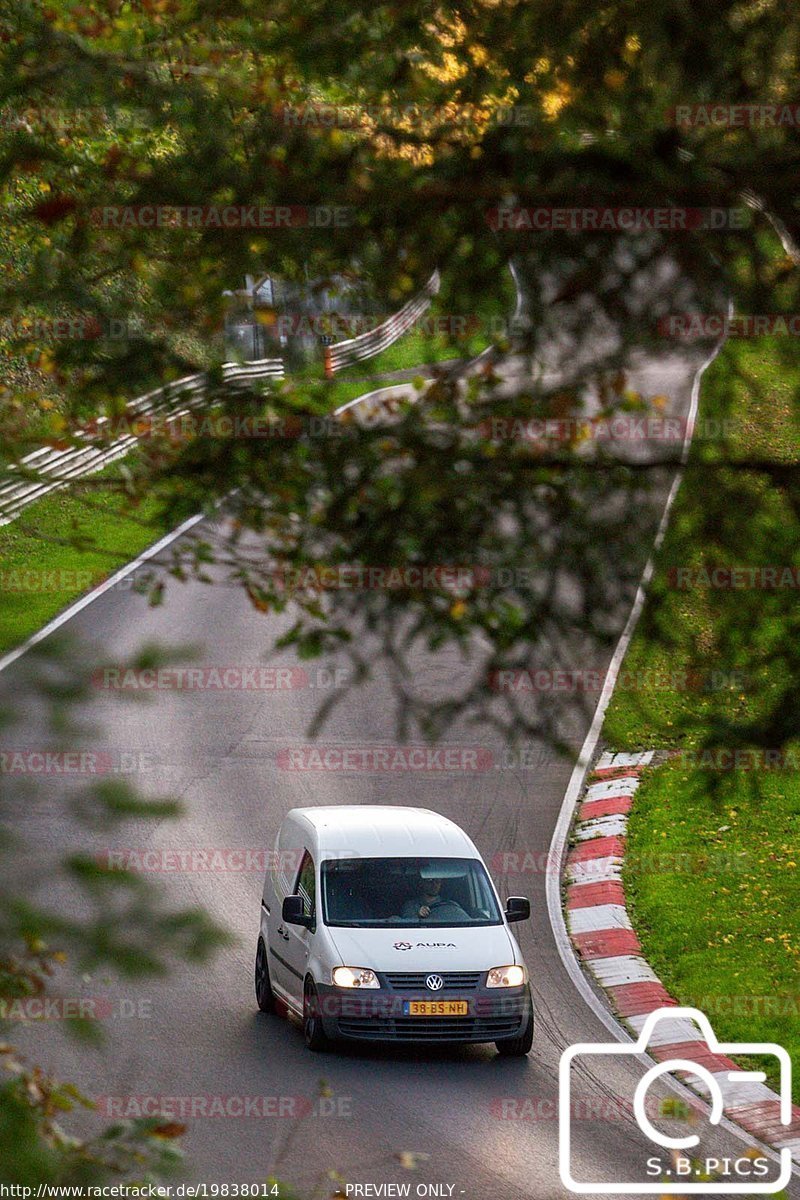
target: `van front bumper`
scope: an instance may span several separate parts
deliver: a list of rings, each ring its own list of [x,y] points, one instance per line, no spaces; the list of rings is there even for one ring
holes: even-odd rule
[[[487,1043],[519,1037],[527,1026],[532,1009],[529,985],[505,989],[479,987],[461,996],[448,993],[446,1000],[465,1000],[468,1005],[468,1014],[461,1016],[410,1016],[405,1006],[412,1000],[430,1001],[442,998],[430,992],[399,993],[383,988],[357,993],[330,985],[317,985],[319,1005],[325,1034],[332,1039],[348,1039],[372,1041],[443,1043]]]

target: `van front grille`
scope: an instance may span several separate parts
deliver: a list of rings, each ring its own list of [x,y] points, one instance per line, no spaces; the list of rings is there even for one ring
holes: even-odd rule
[[[436,991],[434,995],[439,995],[449,992],[464,992],[477,990],[481,979],[482,972],[438,972],[432,970],[427,972],[417,973],[388,973],[385,977],[391,988],[397,992],[413,992],[422,991],[430,995],[432,991],[426,987],[426,980],[430,974],[439,974],[444,982],[444,987]]]

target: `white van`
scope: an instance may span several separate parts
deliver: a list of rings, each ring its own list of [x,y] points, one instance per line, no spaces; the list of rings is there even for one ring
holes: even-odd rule
[[[457,825],[432,811],[410,807],[336,806],[293,809],[283,821],[264,886],[255,972],[257,1002],[262,1011],[274,1012],[278,1003],[301,1018],[307,1047],[320,1051],[339,1039],[423,1043],[494,1042],[501,1055],[526,1055],[532,1046],[534,1019],[527,971],[509,924],[530,917],[529,900],[511,896],[503,909],[486,867],[473,843]]]

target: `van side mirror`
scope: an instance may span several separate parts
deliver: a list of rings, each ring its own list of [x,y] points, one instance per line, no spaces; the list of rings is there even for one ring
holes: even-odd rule
[[[313,919],[305,913],[303,896],[298,895],[292,895],[284,898],[282,906],[282,920],[289,924],[298,925],[310,928]]]
[[[525,897],[514,896],[508,898],[506,904],[505,916],[508,923],[512,923],[530,919],[530,903],[529,899]]]

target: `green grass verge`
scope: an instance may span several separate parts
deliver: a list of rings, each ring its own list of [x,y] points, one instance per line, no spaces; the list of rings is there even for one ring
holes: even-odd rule
[[[688,755],[678,756],[646,773],[631,813],[624,881],[633,921],[647,958],[677,1000],[704,1009],[722,1041],[778,1041],[795,1060],[794,1101],[800,1102],[800,800],[800,771],[701,770]],[[703,563],[799,563],[800,529],[786,498],[761,478],[711,478],[703,469],[689,472],[678,495],[665,542],[658,559],[653,590],[623,665],[623,678],[606,715],[604,738],[613,748],[694,748],[713,731],[758,718],[781,683],[786,664],[779,650],[798,598],[763,591],[717,594],[704,590],[680,591],[669,586],[670,570]],[[793,463],[800,447],[800,350],[784,341],[729,342],[704,378],[700,417],[730,422],[729,453]],[[691,460],[700,461],[710,450],[698,442]],[[729,679],[730,667],[741,673],[741,679]],[[739,546],[738,556],[723,555]]]
[[[79,596],[104,579],[158,539],[166,530],[156,517],[156,503],[143,502],[133,513],[127,500],[113,486],[102,486],[102,475],[96,475],[88,495],[81,496],[65,491],[55,492],[32,504],[18,520],[0,528],[0,651],[6,651],[22,642]]]
[[[675,760],[648,772],[638,792],[630,819],[623,880],[629,909],[646,957],[674,997],[705,1012],[720,1040],[777,1042],[786,1048],[794,1062],[793,1101],[800,1103],[800,921],[800,790],[797,775],[777,772],[764,777],[755,805],[744,780],[720,805],[710,804],[702,775]],[[765,1069],[765,1062],[752,1061],[750,1069]],[[776,1090],[780,1081],[774,1073],[768,1081]]]

